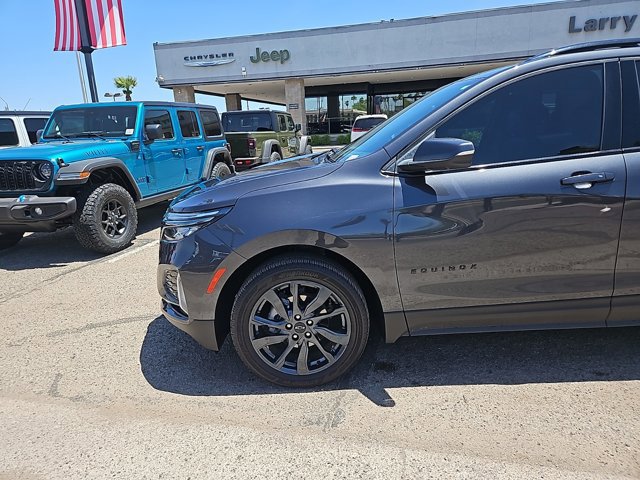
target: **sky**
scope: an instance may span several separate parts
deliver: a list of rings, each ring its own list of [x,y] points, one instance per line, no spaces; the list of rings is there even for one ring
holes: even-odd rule
[[[275,1],[253,0],[233,1],[179,0],[123,0],[123,5],[127,45],[98,50],[92,54],[98,92],[101,101],[112,101],[103,95],[118,91],[113,84],[113,77],[131,75],[137,78],[138,85],[133,92],[133,100],[173,100],[172,90],[160,88],[155,81],[156,74],[153,43],[207,39],[325,27],[348,25],[394,19],[403,19],[526,4],[548,3],[548,1],[486,0],[382,0],[358,1],[332,0],[310,1]],[[0,0],[0,108],[39,110],[49,110],[63,104],[82,103],[82,95],[75,52],[53,52],[55,20],[53,0]],[[225,111],[224,98],[197,94],[196,102],[214,105],[221,111]]]

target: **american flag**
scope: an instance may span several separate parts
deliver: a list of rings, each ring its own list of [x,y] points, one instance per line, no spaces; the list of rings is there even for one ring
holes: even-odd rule
[[[79,0],[85,8],[88,26],[90,46],[95,49],[117,46],[126,44],[122,5],[122,0]],[[76,8],[76,0],[54,0],[56,19],[56,27],[54,51],[71,51],[80,50],[83,46],[81,41],[80,30],[83,20]]]

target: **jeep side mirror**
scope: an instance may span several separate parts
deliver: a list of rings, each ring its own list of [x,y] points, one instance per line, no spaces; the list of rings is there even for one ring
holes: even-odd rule
[[[40,142],[42,138],[44,130],[45,129],[38,129],[36,132],[36,142]]]
[[[152,141],[164,138],[162,126],[159,124],[150,124],[145,126],[145,131],[147,138]]]
[[[420,144],[413,158],[403,160],[397,164],[397,168],[398,172],[405,173],[423,173],[430,170],[446,170],[467,168],[471,165],[475,149],[473,143],[465,140],[454,138],[432,138]]]
[[[298,124],[295,124],[295,131],[297,132],[302,130],[302,125],[300,123],[296,123]]]

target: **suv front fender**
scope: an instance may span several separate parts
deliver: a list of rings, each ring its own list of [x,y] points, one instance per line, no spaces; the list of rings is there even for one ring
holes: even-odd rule
[[[114,157],[103,157],[101,158],[89,159],[67,164],[59,170],[54,180],[56,186],[80,185],[87,183],[92,173],[99,170],[104,170],[110,168],[115,168],[127,179],[135,193],[134,201],[143,198],[135,180],[122,160]]]

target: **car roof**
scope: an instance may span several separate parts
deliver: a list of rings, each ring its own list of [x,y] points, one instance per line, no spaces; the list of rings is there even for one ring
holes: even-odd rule
[[[367,118],[381,118],[386,119],[389,117],[385,114],[367,114],[365,115],[361,115],[357,116],[355,120]]]
[[[232,114],[257,113],[270,113],[289,114],[289,112],[277,110],[265,109],[254,109],[252,110],[234,110],[225,112],[223,113]]]
[[[51,112],[47,111],[25,111],[9,110],[0,111],[0,117],[3,116],[50,116]]]
[[[86,107],[88,106],[94,108],[118,106],[132,106],[137,108],[141,105],[148,106],[177,107],[184,108],[196,108],[217,110],[216,106],[202,104],[183,102],[152,101],[132,101],[130,102],[124,101],[122,102],[107,102],[87,103],[64,105],[59,106],[58,109],[69,109]]]

